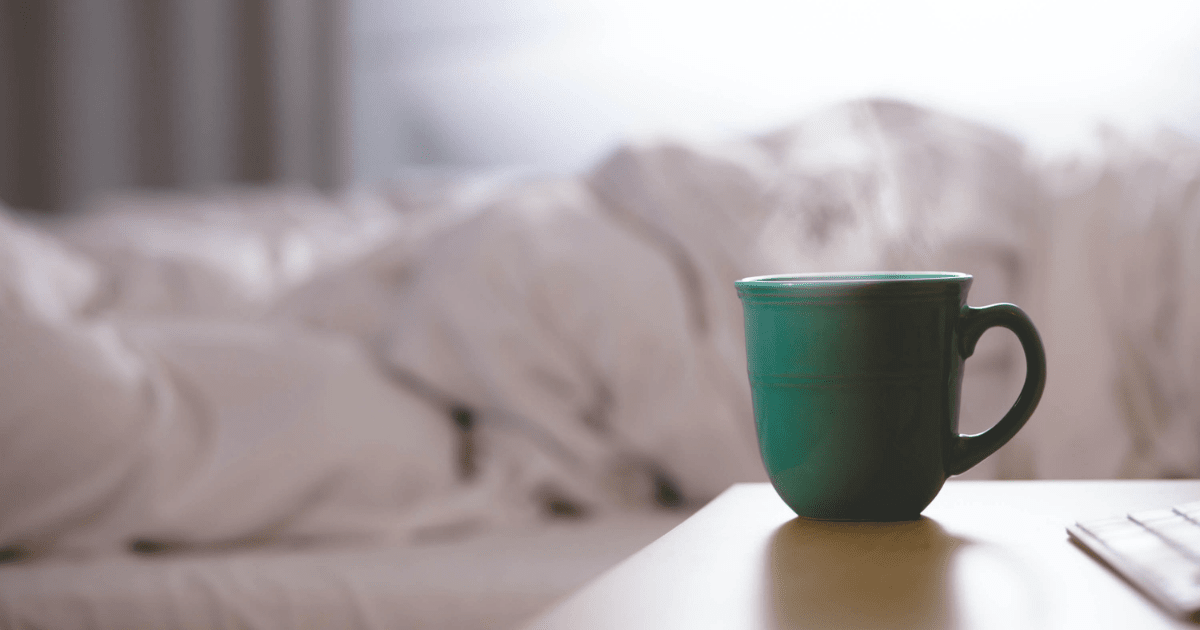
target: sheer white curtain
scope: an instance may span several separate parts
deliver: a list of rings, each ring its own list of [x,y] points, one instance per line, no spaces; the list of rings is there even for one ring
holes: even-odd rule
[[[1092,144],[1096,125],[1106,122],[1139,134],[1167,125],[1200,137],[1200,3],[1183,0],[1105,1],[1073,0],[976,3],[947,0],[545,0],[354,0],[356,95],[355,162],[383,161],[487,167],[518,163],[567,172],[588,167],[626,138],[666,134],[701,139],[729,137],[779,128],[840,100],[868,97],[898,98],[962,115],[1014,132],[1039,152],[1054,155]]]

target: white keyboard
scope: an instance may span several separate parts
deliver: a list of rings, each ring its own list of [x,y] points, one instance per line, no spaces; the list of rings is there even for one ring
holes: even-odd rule
[[[1091,551],[1129,581],[1176,616],[1200,621],[1200,501],[1173,507],[1078,523],[1066,529],[1071,537]]]

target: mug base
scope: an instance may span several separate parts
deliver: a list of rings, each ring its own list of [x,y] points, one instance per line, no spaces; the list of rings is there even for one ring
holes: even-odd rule
[[[905,522],[917,521],[923,518],[919,512],[911,515],[901,515],[882,517],[840,517],[808,516],[798,513],[797,517],[807,521],[830,522],[861,523]]]

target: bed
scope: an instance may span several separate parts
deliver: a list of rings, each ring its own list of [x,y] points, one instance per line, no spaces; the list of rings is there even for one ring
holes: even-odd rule
[[[8,627],[512,627],[660,534],[734,482],[763,480],[750,411],[736,278],[779,271],[938,268],[974,273],[973,304],[1010,300],[1027,308],[1046,341],[1050,372],[1041,408],[1018,438],[969,474],[977,478],[1155,477],[1200,475],[1200,150],[1187,138],[1110,139],[1104,154],[1070,163],[1039,164],[1015,138],[970,120],[890,100],[843,103],[772,133],[710,145],[665,141],[625,146],[584,174],[558,177],[519,172],[412,176],[331,199],[303,190],[228,190],[202,195],[132,193],[101,199],[81,215],[40,221],[7,210],[0,217],[0,619]],[[1023,377],[1014,342],[990,334],[968,364],[963,406],[964,431],[986,428],[1007,409]]]

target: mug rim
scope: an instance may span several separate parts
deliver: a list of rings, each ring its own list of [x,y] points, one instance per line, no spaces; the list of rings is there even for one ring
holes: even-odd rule
[[[933,293],[940,294],[947,290],[959,291],[950,287],[969,286],[973,279],[970,274],[944,271],[877,271],[873,272],[838,272],[775,274],[748,277],[735,282],[738,293],[745,297],[752,295],[768,296],[801,295],[842,295],[873,286],[889,294],[915,291],[919,294]]]
[[[969,273],[943,271],[878,271],[874,272],[836,272],[773,274],[749,277],[738,280],[735,284],[742,286],[778,287],[782,286],[833,285],[858,285],[872,283],[890,283],[907,282],[926,283],[944,281],[965,281],[973,278]]]

